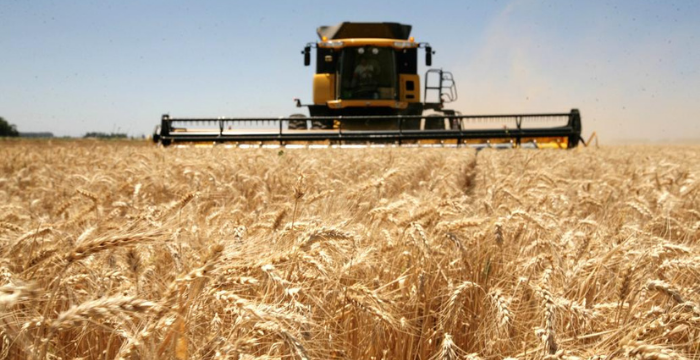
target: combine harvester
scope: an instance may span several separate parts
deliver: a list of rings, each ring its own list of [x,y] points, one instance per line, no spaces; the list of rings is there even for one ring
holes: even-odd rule
[[[411,26],[397,23],[357,23],[345,22],[335,26],[324,26],[317,29],[320,41],[307,44],[302,52],[305,66],[311,65],[311,49],[316,47],[316,70],[313,80],[313,103],[304,105],[296,98],[296,107],[307,107],[310,115],[296,114],[283,118],[174,118],[164,114],[152,140],[166,146],[176,143],[223,143],[241,147],[354,147],[359,146],[480,147],[514,148],[520,147],[543,148],[574,148],[581,142],[586,145],[581,136],[581,119],[579,111],[574,109],[567,113],[520,114],[502,115],[464,115],[454,110],[445,109],[443,105],[457,99],[455,82],[451,73],[440,69],[429,69],[424,76],[423,101],[421,101],[421,81],[418,72],[418,50],[425,49],[425,66],[431,66],[433,51],[429,43],[418,43],[410,36]],[[499,127],[484,128],[485,123]]]

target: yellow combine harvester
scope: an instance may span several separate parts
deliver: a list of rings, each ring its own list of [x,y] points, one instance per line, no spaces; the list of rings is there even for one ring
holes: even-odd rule
[[[425,66],[431,66],[433,51],[428,43],[416,42],[410,36],[411,26],[397,23],[357,23],[345,22],[335,26],[324,26],[317,29],[320,41],[307,44],[302,52],[305,66],[311,65],[311,49],[316,47],[316,70],[313,80],[313,104],[303,104],[297,98],[296,106],[308,108],[309,116],[298,114],[280,118],[173,118],[164,114],[153,136],[153,140],[166,146],[178,142],[192,142],[229,143],[238,146],[365,146],[369,145],[396,146],[549,147],[574,148],[581,140],[581,119],[579,111],[574,109],[567,113],[492,115],[466,115],[444,108],[444,104],[456,100],[457,92],[452,73],[438,69],[430,69],[425,73],[423,91],[421,95],[421,80],[418,74],[418,50],[425,49]],[[498,127],[484,128],[483,123],[497,123]]]

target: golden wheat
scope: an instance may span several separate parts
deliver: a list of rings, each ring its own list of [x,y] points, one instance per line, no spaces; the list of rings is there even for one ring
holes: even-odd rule
[[[609,147],[556,151],[389,148],[385,149],[298,149],[158,148],[145,143],[77,141],[0,141],[0,312],[0,358],[249,359],[576,359],[590,358],[691,359],[700,356],[700,296],[698,260],[700,256],[700,147]]]

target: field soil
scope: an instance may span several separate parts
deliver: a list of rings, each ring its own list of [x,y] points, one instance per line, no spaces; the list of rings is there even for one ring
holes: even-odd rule
[[[567,150],[377,149],[300,149],[160,148],[144,142],[112,141],[0,141],[0,359],[412,359],[683,359],[700,358],[700,146],[639,146],[588,148]]]

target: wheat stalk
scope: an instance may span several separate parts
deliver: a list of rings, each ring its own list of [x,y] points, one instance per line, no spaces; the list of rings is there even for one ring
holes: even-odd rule
[[[162,237],[163,233],[158,231],[147,232],[99,238],[79,245],[67,254],[63,259],[69,264],[84,259],[94,254],[104,251],[114,249],[120,247],[134,245],[140,243],[146,243],[154,241]]]
[[[57,358],[350,359],[516,359],[691,358],[697,353],[700,310],[697,283],[700,225],[700,157],[697,147],[602,147],[574,151],[480,150],[437,148],[313,149],[207,148],[154,148],[142,142],[18,141],[0,145],[0,302],[0,358]]]
[[[55,319],[50,322],[50,328],[55,331],[61,330],[67,327],[73,327],[82,322],[89,321],[93,321],[100,318],[106,318],[112,316],[118,316],[126,313],[135,316],[157,307],[157,304],[149,301],[128,296],[117,296],[88,301],[75,306],[57,315]]]

